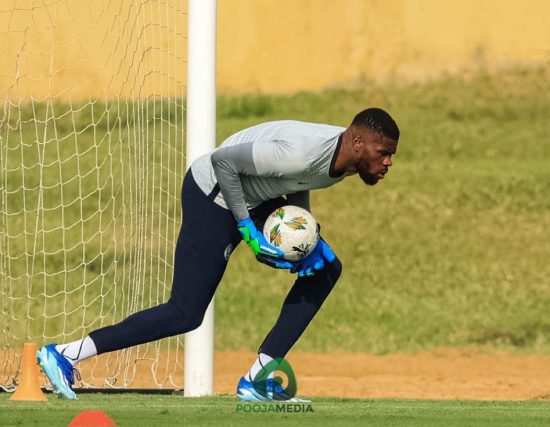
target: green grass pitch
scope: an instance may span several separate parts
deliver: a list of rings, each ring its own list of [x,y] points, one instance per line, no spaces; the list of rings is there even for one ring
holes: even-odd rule
[[[507,402],[501,401],[437,401],[415,400],[379,400],[316,398],[311,403],[312,412],[276,412],[265,409],[273,404],[253,404],[249,412],[237,411],[237,405],[241,404],[234,396],[223,396],[208,398],[186,398],[179,396],[158,396],[130,394],[126,395],[112,395],[90,394],[82,395],[77,402],[58,399],[50,394],[48,402],[10,402],[8,394],[1,394],[0,400],[1,426],[14,426],[40,425],[52,427],[65,426],[80,412],[86,410],[103,410],[120,426],[152,426],[199,425],[250,426],[254,425],[317,426],[321,425],[416,426],[541,426],[550,424],[550,402],[536,401]]]

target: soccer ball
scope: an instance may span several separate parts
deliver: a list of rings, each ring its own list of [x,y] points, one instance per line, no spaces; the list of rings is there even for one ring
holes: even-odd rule
[[[319,237],[317,223],[313,216],[306,210],[297,206],[288,205],[277,209],[269,215],[264,225],[263,232],[265,239],[272,245],[280,249],[284,252],[284,259],[292,261],[298,261],[310,254],[317,244]]]

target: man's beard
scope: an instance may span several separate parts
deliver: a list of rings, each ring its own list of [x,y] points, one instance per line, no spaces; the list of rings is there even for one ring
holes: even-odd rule
[[[373,174],[361,167],[360,169],[359,167],[359,175],[363,182],[366,184],[371,186],[376,184],[379,180],[379,178],[377,178],[375,174]]]
[[[371,186],[376,185],[379,180],[375,175],[368,172],[360,172],[359,174],[364,183]]]

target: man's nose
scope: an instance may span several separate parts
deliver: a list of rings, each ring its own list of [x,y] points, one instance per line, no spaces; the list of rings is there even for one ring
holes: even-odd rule
[[[390,156],[388,156],[384,158],[383,164],[388,167],[392,166],[392,160]]]

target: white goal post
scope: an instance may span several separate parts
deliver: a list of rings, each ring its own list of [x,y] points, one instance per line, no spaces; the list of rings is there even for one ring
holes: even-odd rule
[[[119,322],[133,313],[166,302],[170,294],[176,241],[181,222],[180,194],[183,177],[192,160],[215,147],[216,0],[95,0],[91,3],[62,0],[4,0],[0,8],[0,193],[0,387],[11,392],[17,384],[23,343],[67,342],[84,337],[93,330]],[[187,397],[213,394],[213,306],[209,307],[202,326],[191,334],[173,337],[96,357],[78,364],[83,377],[76,387],[113,388],[184,388]]]
[[[187,169],[196,158],[215,148],[216,126],[216,0],[189,0],[188,27],[188,81],[187,104]],[[202,325],[196,330],[186,334],[185,343],[185,375],[184,392],[185,396],[201,396],[213,394],[214,355],[214,299],[210,304],[204,317]]]

